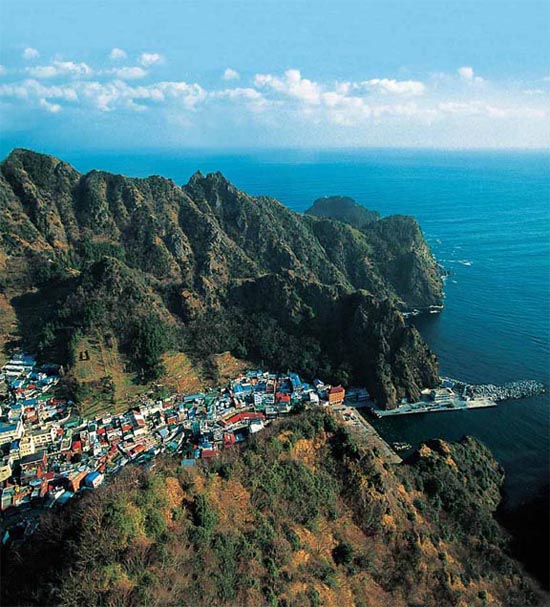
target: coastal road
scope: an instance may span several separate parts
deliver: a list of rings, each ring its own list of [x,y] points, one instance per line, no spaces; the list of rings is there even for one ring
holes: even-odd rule
[[[362,442],[371,448],[376,448],[386,463],[395,464],[401,463],[402,459],[378,433],[375,429],[363,416],[358,410],[351,406],[343,405],[345,406],[333,407],[333,409],[337,415],[354,435]]]

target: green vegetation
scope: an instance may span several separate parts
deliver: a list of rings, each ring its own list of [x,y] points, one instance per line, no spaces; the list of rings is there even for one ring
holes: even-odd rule
[[[70,503],[62,515],[46,513],[37,534],[27,543],[2,551],[2,605],[179,605],[198,607],[203,605],[254,606],[261,605],[316,606],[345,604],[444,607],[454,605],[523,607],[540,604],[541,597],[515,563],[505,555],[506,536],[491,517],[503,475],[485,448],[470,438],[458,444],[435,443],[422,449],[408,464],[386,467],[372,451],[355,442],[331,415],[318,411],[294,417],[254,436],[242,449],[232,448],[210,463],[191,471],[181,468],[172,460],[160,460],[154,470],[126,469],[106,485]],[[413,526],[409,514],[422,511]]]

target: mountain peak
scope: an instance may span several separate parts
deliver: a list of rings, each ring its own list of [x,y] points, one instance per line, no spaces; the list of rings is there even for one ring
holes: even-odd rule
[[[54,165],[64,162],[54,156],[25,148],[14,148],[4,160],[4,163],[17,161],[22,163],[33,162],[41,162],[45,163],[48,162]]]
[[[194,186],[196,185],[203,186],[207,184],[213,184],[230,186],[234,187],[231,183],[220,171],[207,173],[206,176],[199,168],[191,177],[187,185],[190,186]]]
[[[53,176],[54,180],[61,175],[63,178],[68,177],[71,181],[79,177],[79,173],[69,164],[53,156],[23,148],[15,148],[4,160],[0,166],[2,171],[8,180],[13,179],[17,181],[19,174],[25,174],[32,179],[32,181],[41,187],[47,186]]]
[[[205,175],[198,169],[192,176],[187,184],[183,189],[192,197],[200,198],[207,201],[211,205],[217,207],[230,200],[234,200],[238,192],[237,188],[220,172],[212,172]]]

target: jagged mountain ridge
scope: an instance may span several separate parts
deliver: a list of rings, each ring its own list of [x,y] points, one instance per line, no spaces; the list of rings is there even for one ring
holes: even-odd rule
[[[233,327],[229,336],[223,328],[214,330],[217,341],[213,346],[236,348],[254,358],[267,358],[273,364],[295,361],[254,349],[251,336],[245,344],[236,326],[251,324],[251,315],[276,320],[279,326],[274,329],[290,336],[295,350],[303,340],[312,361],[304,371],[326,371],[337,379],[364,382],[381,403],[392,407],[401,396],[416,397],[420,388],[437,382],[437,362],[414,329],[406,327],[399,310],[439,304],[443,293],[437,267],[414,218],[386,217],[360,230],[332,219],[297,214],[272,198],[247,196],[218,173],[206,175],[197,172],[184,187],[159,176],[137,179],[96,171],[83,175],[61,160],[26,150],[14,150],[0,166],[0,280],[6,292],[21,294],[40,286],[45,289],[59,283],[65,285],[54,307],[63,309],[64,319],[53,318],[52,323],[88,332],[95,319],[82,323],[63,295],[66,289],[70,302],[78,283],[81,298],[87,298],[85,274],[105,268],[104,258],[138,283],[156,302],[151,308],[161,321],[185,331],[190,326],[209,323]],[[126,331],[122,318],[108,327],[117,334]],[[120,297],[123,316],[133,312]],[[107,281],[118,280],[111,270]]]

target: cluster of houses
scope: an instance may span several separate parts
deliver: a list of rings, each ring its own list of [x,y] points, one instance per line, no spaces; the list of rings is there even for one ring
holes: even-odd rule
[[[32,356],[17,354],[1,369],[0,384],[4,383],[4,394],[0,394],[0,507],[4,522],[12,517],[16,520],[20,512],[31,512],[63,504],[80,491],[96,488],[103,480],[129,463],[151,465],[155,456],[162,452],[177,454],[184,466],[194,465],[196,460],[216,457],[221,451],[245,440],[250,435],[262,430],[270,421],[299,407],[342,404],[347,393],[342,386],[328,386],[319,380],[307,385],[296,373],[274,374],[257,370],[241,375],[225,386],[202,393],[185,395],[167,395],[163,398],[144,397],[126,412],[118,415],[105,414],[93,420],[86,420],[76,414],[72,403],[54,397],[51,390],[60,379],[60,368],[52,365],[38,366]],[[10,539],[8,530],[2,540]]]

